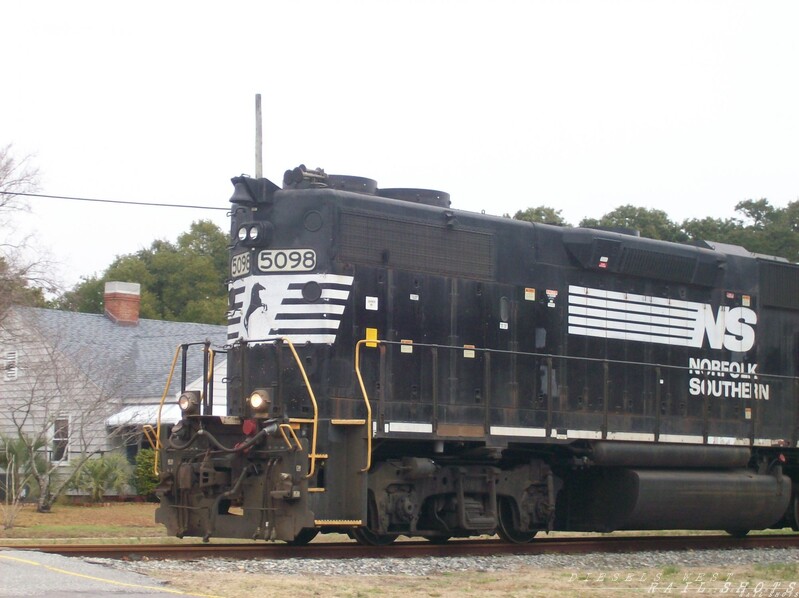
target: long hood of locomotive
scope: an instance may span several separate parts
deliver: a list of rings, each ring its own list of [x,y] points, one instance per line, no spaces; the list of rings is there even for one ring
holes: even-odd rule
[[[343,365],[354,354],[354,343],[370,333],[393,344],[385,349],[392,359],[365,372],[367,388],[387,405],[378,429],[386,433],[557,438],[600,438],[670,442],[772,445],[794,437],[793,377],[796,372],[794,331],[799,323],[799,267],[726,246],[676,244],[600,230],[563,228],[330,189],[276,191],[273,203],[241,216],[275,224],[270,244],[248,249],[239,244],[233,252],[229,340],[266,341],[283,336],[298,345],[333,345],[337,367],[326,371],[336,396],[348,398],[353,391],[351,368]],[[291,251],[303,272],[275,271],[269,259],[281,251]],[[235,259],[248,255],[244,270]],[[380,367],[395,368],[382,379]]]

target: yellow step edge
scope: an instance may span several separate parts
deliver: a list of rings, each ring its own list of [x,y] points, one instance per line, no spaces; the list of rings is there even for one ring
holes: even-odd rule
[[[360,520],[315,520],[314,524],[318,526],[360,526],[364,523]]]
[[[365,419],[331,419],[331,424],[336,425],[365,425],[366,421]]]

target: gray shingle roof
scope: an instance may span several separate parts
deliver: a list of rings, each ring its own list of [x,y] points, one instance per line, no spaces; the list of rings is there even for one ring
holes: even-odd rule
[[[162,396],[176,347],[180,344],[208,340],[216,347],[220,347],[226,342],[226,326],[140,319],[138,325],[126,326],[115,324],[104,315],[72,312],[38,308],[18,308],[18,314],[28,321],[61,353],[65,355],[95,383],[107,389],[109,376],[116,381],[114,395],[128,402]],[[202,354],[199,347],[191,347],[187,371],[187,384],[202,375]],[[180,390],[180,360],[169,390],[171,397]]]

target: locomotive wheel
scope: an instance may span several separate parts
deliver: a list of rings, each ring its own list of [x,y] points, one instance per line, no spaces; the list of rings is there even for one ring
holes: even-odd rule
[[[425,539],[432,544],[438,545],[442,545],[447,543],[451,537],[447,535],[437,535],[435,536],[425,536]]]
[[[378,518],[377,513],[377,507],[374,498],[370,495],[368,500],[367,509],[367,525],[351,529],[348,534],[361,545],[374,546],[385,546],[395,542],[397,535],[382,534],[372,531],[371,527]]]
[[[537,531],[520,530],[516,510],[515,504],[511,499],[503,498],[499,501],[498,510],[498,522],[497,533],[501,539],[509,543],[520,544],[528,543],[533,540],[537,533]]]
[[[311,542],[318,534],[319,530],[315,528],[303,528],[297,535],[294,540],[288,541],[287,540],[287,544],[291,546],[304,546]]]
[[[382,534],[375,533],[367,527],[358,527],[349,531],[350,536],[358,542],[359,544],[369,546],[385,546],[393,543],[396,539],[396,535]]]
[[[789,508],[787,517],[788,523],[794,532],[799,532],[799,496],[797,496],[797,491],[795,488],[794,493],[791,501],[791,505]]]

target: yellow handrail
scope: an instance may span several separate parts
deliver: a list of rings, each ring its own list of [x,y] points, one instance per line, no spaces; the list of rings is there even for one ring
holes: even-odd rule
[[[214,374],[214,362],[215,354],[214,350],[209,347],[208,350],[208,370],[206,380],[206,386],[210,386],[213,384]],[[213,396],[213,389],[209,388],[204,399],[209,395]],[[209,406],[213,413],[213,402]]]
[[[308,377],[305,371],[304,367],[294,346],[290,339],[286,337],[280,337],[282,341],[287,343],[294,357],[304,381],[313,406],[313,420],[312,441],[311,452],[309,456],[310,460],[309,472],[305,478],[311,478],[315,472],[315,467],[317,444],[318,412],[318,405]]]
[[[209,363],[207,376],[205,380],[209,383],[213,381],[214,376],[213,372],[214,368],[215,351],[209,347],[208,351],[209,357]]]
[[[161,414],[164,403],[169,390],[177,361],[182,345],[178,345],[175,353],[168,377],[168,378],[157,412],[157,419],[155,447],[156,452],[160,451],[162,445],[161,444],[160,436],[161,432]],[[154,474],[159,476],[158,462],[159,464],[159,456],[157,453],[154,460]]]
[[[374,343],[381,341],[369,340],[364,339],[357,342],[355,352],[355,370],[363,396],[366,408],[366,418],[367,454],[366,467],[360,470],[367,473],[371,466],[372,438],[371,424],[372,414],[371,407],[360,370],[360,347],[367,342]]]

